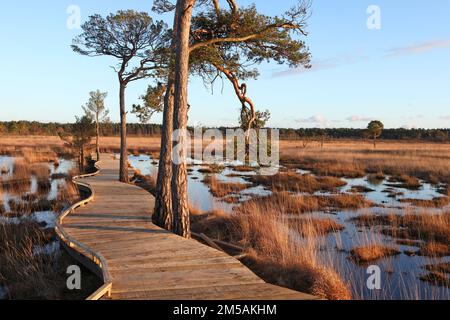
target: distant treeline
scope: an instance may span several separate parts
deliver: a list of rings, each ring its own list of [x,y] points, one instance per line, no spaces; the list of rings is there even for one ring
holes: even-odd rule
[[[8,122],[0,122],[0,134],[7,135],[52,135],[50,136],[58,135],[59,130],[69,132],[71,129],[72,123],[59,123],[55,122],[47,123],[42,123],[34,121],[10,121]],[[161,131],[161,125],[155,124],[149,124],[129,123],[127,126],[127,131],[129,135],[143,136],[154,135],[160,135]],[[101,125],[101,136],[120,136],[120,123],[106,123]]]
[[[348,139],[357,139],[368,138],[365,129],[337,128],[329,128],[325,129],[313,128],[289,129],[280,128],[280,137],[282,139]],[[0,135],[57,135],[60,130],[70,131],[71,123],[42,123],[34,121],[10,121],[8,122],[0,122]],[[449,141],[450,133],[450,129],[384,129],[381,138],[387,140],[423,140],[440,142]],[[127,125],[127,131],[129,135],[138,136],[143,136],[160,135],[161,131],[161,125],[157,124],[147,124],[131,123]],[[120,124],[116,123],[108,123],[101,126],[101,134],[105,136],[119,136],[120,130]],[[228,128],[222,127],[218,129],[224,132]]]

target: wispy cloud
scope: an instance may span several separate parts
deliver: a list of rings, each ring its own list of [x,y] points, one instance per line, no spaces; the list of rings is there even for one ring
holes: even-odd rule
[[[450,121],[450,115],[445,115],[447,116],[441,116],[440,119],[442,120],[446,120]]]
[[[351,122],[368,122],[376,119],[372,117],[366,117],[357,115],[353,115],[346,118],[346,121]]]
[[[323,115],[319,114],[306,118],[295,119],[297,120],[295,121],[302,124],[310,124],[325,127],[329,126],[329,121]]]
[[[443,39],[441,40],[436,40],[425,42],[415,44],[407,46],[393,48],[389,50],[386,56],[388,57],[392,57],[405,55],[409,55],[420,54],[439,49],[442,49],[450,47],[450,39]]]
[[[274,78],[291,76],[319,71],[334,69],[342,66],[355,64],[360,62],[369,60],[373,58],[365,54],[357,54],[353,53],[342,54],[335,57],[314,61],[311,63],[312,67],[308,69],[301,67],[273,73],[272,76]],[[450,47],[450,39],[442,39],[440,40],[435,40],[404,46],[392,48],[386,51],[383,57],[395,57],[399,56],[421,54],[440,49],[444,49]]]
[[[348,65],[357,63],[364,60],[368,60],[368,57],[364,55],[347,54],[343,54],[336,57],[314,61],[311,64],[311,69],[306,69],[302,67],[287,70],[273,73],[272,76],[273,78],[290,76],[307,73],[325,70],[333,69],[344,65]]]

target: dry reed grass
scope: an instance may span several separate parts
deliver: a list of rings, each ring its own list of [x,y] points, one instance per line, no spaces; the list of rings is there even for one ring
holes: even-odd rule
[[[83,299],[101,285],[101,281],[82,267],[82,291],[68,291],[66,284],[67,276],[66,271],[68,266],[76,263],[64,252],[42,253],[37,253],[36,248],[50,243],[53,239],[49,235],[47,230],[42,230],[36,222],[26,221],[19,224],[0,224],[0,285],[7,287],[7,299]]]
[[[277,209],[259,208],[255,202],[252,212],[246,215],[239,215],[238,221],[242,235],[241,245],[247,248],[248,257],[243,262],[250,265],[254,271],[267,281],[294,289],[313,294],[323,298],[336,300],[343,299],[350,299],[351,295],[348,284],[343,281],[335,270],[329,265],[324,264],[317,255],[319,251],[316,236],[322,236],[322,232],[327,232],[331,229],[325,230],[321,228],[324,224],[318,223],[316,219],[297,222],[295,229],[301,229],[300,235],[308,235],[308,238],[296,239],[291,232],[293,222],[284,220],[278,213]]]
[[[318,174],[323,175],[356,177],[369,173],[374,173],[394,175],[407,175],[426,180],[432,183],[450,183],[450,148],[448,143],[402,142],[382,142],[374,149],[367,143],[360,141],[335,141],[328,143],[322,148],[300,148],[300,141],[282,141],[280,145],[282,163],[295,167],[309,169]]]
[[[344,226],[340,224],[333,219],[329,218],[318,218],[308,217],[306,218],[294,219],[289,221],[289,225],[292,229],[296,231],[303,237],[313,237],[319,235],[323,236],[330,233],[334,233],[339,231],[344,230]]]
[[[228,182],[222,182],[217,179],[214,175],[207,175],[202,181],[208,186],[211,193],[214,197],[218,198],[222,198],[228,196],[232,194],[236,194],[249,187],[247,184]]]
[[[411,199],[407,198],[403,199],[399,199],[399,201],[405,203],[409,203],[414,206],[422,207],[427,208],[442,208],[450,204],[450,198],[448,197],[436,197],[431,200],[415,199]]]
[[[416,253],[422,256],[435,257],[441,257],[450,256],[450,247],[449,243],[443,243],[433,242],[434,241],[421,245],[419,251]]]
[[[255,184],[260,184],[269,188],[273,191],[287,191],[313,193],[319,191],[327,191],[331,192],[336,191],[338,187],[346,186],[346,182],[338,178],[326,176],[324,177],[317,177],[308,174],[302,175],[295,172],[281,172],[273,176],[256,175],[246,178]]]
[[[49,281],[49,275],[55,273],[54,266],[50,263],[52,256],[34,254],[33,250],[37,245],[41,246],[46,244],[46,238],[43,232],[36,223],[29,222],[21,224],[0,224],[0,280],[8,289],[9,295],[11,299],[19,297],[23,299],[41,298],[45,296],[52,298],[54,284]]]
[[[235,166],[231,167],[232,170],[236,172],[245,172],[243,173],[251,172],[255,171],[255,169],[254,167],[241,165],[242,166]]]
[[[350,252],[352,258],[355,262],[360,263],[366,263],[378,260],[379,259],[384,258],[395,255],[400,254],[400,251],[396,248],[391,247],[379,244],[372,244],[370,245],[353,248]]]
[[[352,219],[359,225],[372,226],[385,226],[381,230],[382,233],[397,239],[398,244],[410,246],[419,247],[419,250],[406,250],[404,253],[411,256],[418,255],[433,258],[438,258],[450,256],[450,212],[444,212],[439,214],[423,212],[418,214],[408,212],[402,215],[391,214],[387,215],[379,215],[369,214],[360,216]],[[443,271],[436,267],[436,269],[428,269],[432,271],[429,275],[424,276],[422,280],[434,283],[438,280],[437,275]]]
[[[401,174],[403,175],[399,175],[393,176],[389,178],[389,182],[393,182],[395,183],[388,184],[388,186],[413,190],[418,190],[422,185],[419,180],[418,178],[409,176],[405,174]]]
[[[274,206],[281,209],[280,213],[289,214],[298,214],[308,212],[313,212],[327,210],[350,209],[366,208],[372,206],[373,203],[365,199],[362,195],[354,194],[339,194],[326,196],[308,195],[293,195],[288,192],[282,191],[277,191],[268,196],[249,200],[236,209],[240,212],[248,213],[249,209],[247,204],[250,203],[257,202],[259,207],[270,208]]]
[[[244,204],[246,208],[228,216],[220,212],[211,214],[195,220],[192,226],[194,232],[202,232],[213,238],[232,243],[245,248],[246,257],[242,261],[253,271],[268,282],[305,292],[327,299],[351,299],[349,285],[342,280],[337,272],[331,267],[331,263],[324,263],[318,256],[318,239],[327,233],[337,231],[343,227],[330,219],[318,219],[310,217],[299,219],[287,219],[282,213],[285,207],[279,207],[277,203],[262,205],[255,200]],[[293,231],[298,231],[294,235]]]
[[[432,265],[426,265],[425,268],[426,270],[445,273],[450,273],[450,262],[442,262],[444,263],[440,263]]]

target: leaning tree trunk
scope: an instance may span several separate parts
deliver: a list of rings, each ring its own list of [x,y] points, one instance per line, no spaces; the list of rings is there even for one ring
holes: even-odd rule
[[[186,162],[184,158],[186,145],[187,116],[188,108],[187,94],[188,90],[189,62],[189,42],[192,12],[196,0],[178,0],[176,9],[178,13],[178,28],[176,36],[175,78],[174,93],[174,130],[179,130],[179,150],[181,157],[181,161],[173,162],[173,169],[172,186],[174,219],[173,228],[175,233],[186,238],[190,238],[190,220],[188,203],[187,184],[187,171]]]
[[[172,195],[172,191],[171,186],[173,173],[172,168],[172,149],[173,145],[172,138],[173,133],[174,99],[174,87],[175,77],[173,64],[171,64],[164,100],[163,121],[161,136],[161,146],[159,163],[157,180],[155,208],[153,218],[155,224],[170,231],[173,231],[173,218]],[[171,46],[172,52],[174,52],[176,47],[176,36],[178,28],[178,13],[176,10],[174,17],[173,36]]]
[[[129,183],[128,169],[127,160],[127,140],[126,142],[127,136],[126,120],[125,101],[125,85],[121,83],[120,86],[120,118],[121,122],[120,131],[121,138],[120,151],[120,163],[119,180],[125,183]]]
[[[375,149],[376,147],[376,136],[373,137],[373,143]]]
[[[154,211],[153,220],[156,225],[171,231],[173,227],[172,192],[171,188],[172,174],[172,140],[173,128],[174,90],[174,83],[173,78],[171,75],[169,78],[164,101],[163,124],[161,138],[161,146],[159,164],[157,181],[155,209]]]

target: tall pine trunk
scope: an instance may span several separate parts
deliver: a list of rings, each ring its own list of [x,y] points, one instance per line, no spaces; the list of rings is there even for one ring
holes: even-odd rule
[[[120,163],[119,180],[125,183],[129,183],[128,171],[127,160],[127,140],[126,142],[127,136],[126,120],[125,99],[125,91],[126,87],[122,82],[120,85],[119,100],[120,98],[120,119],[121,123],[120,130],[121,139],[120,150]]]
[[[153,220],[156,225],[171,231],[173,227],[172,192],[171,188],[172,172],[172,144],[173,122],[174,100],[174,85],[173,74],[169,76],[164,102],[163,123],[161,138],[161,146],[159,164],[157,182],[156,194],[155,211],[153,216]]]
[[[189,64],[189,58],[190,54],[189,41],[192,13],[195,0],[179,0],[177,3],[177,14],[178,28],[176,36],[175,65],[174,105],[174,130],[179,130],[180,132],[178,143],[180,144],[179,149],[180,154],[185,153],[186,144],[185,144],[187,125],[188,102],[187,97],[188,90]],[[172,193],[174,217],[173,226],[174,233],[186,238],[190,238],[190,228],[187,186],[187,171],[186,162],[184,161],[173,162]]]
[[[163,124],[161,135],[161,146],[157,182],[155,208],[153,220],[156,225],[171,231],[173,230],[173,217],[172,194],[171,186],[173,173],[172,168],[172,149],[173,145],[172,138],[173,133],[174,99],[174,86],[175,78],[173,61],[170,66],[171,69],[169,73],[167,86],[164,99]],[[178,20],[178,13],[176,10],[174,17],[173,29],[174,29],[171,47],[173,53],[176,47],[176,39]]]

